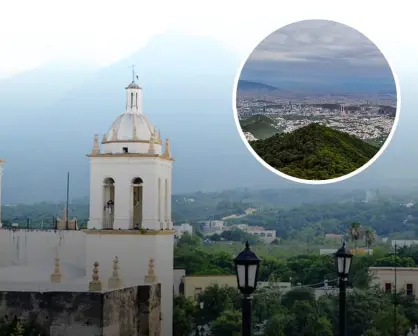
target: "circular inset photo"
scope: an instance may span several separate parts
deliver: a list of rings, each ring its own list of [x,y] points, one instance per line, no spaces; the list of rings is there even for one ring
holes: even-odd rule
[[[238,73],[235,84],[233,102],[236,124],[247,147],[260,163],[277,174],[293,181],[314,184],[323,184],[341,181],[355,175],[370,166],[384,151],[393,135],[399,118],[400,96],[397,80],[388,62],[378,47],[359,31],[341,23],[323,20],[306,20],[290,24],[274,32],[257,45]]]

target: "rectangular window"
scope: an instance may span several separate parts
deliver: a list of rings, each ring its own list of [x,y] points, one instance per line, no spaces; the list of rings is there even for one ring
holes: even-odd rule
[[[391,293],[392,289],[392,284],[390,283],[385,283],[385,292],[387,293]]]
[[[413,295],[413,284],[407,284],[406,287],[406,293],[408,296]]]

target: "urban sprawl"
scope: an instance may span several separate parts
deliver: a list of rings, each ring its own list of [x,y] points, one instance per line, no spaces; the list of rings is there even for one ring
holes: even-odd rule
[[[323,98],[294,100],[292,101],[281,99],[272,99],[272,96],[267,99],[244,97],[239,97],[237,103],[238,116],[240,120],[248,118],[252,116],[261,114],[269,117],[275,122],[272,126],[276,127],[279,132],[288,133],[314,122],[320,123],[355,136],[363,140],[384,139],[388,136],[392,128],[396,111],[396,99],[389,98],[385,99],[368,100],[364,99],[331,99]],[[250,133],[246,132],[246,136],[248,141],[258,140]]]

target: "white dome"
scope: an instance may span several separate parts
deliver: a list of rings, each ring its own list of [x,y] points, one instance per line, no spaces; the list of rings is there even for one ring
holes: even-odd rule
[[[141,113],[124,113],[117,118],[113,123],[109,130],[105,136],[105,142],[120,141],[130,141],[134,140],[149,141],[153,132],[155,131],[155,127],[153,125],[145,115]]]

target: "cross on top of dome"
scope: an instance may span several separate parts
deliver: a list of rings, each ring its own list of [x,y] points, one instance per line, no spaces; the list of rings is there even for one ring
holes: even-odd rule
[[[141,88],[135,81],[136,78],[138,81],[138,76],[135,71],[135,65],[131,65],[130,67],[132,70],[132,82],[125,88],[128,89],[141,89]]]

